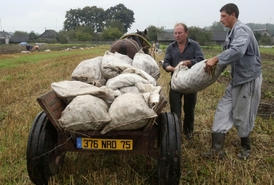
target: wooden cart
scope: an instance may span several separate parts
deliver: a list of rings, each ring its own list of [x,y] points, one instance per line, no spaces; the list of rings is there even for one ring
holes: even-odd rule
[[[50,176],[58,173],[59,167],[64,161],[65,152],[102,152],[114,154],[142,154],[150,156],[154,158],[158,161],[158,176],[159,184],[170,184],[174,185],[179,184],[180,176],[181,147],[180,126],[177,116],[173,113],[166,112],[161,113],[167,102],[164,96],[160,96],[160,100],[155,109],[157,117],[150,120],[146,127],[138,130],[124,131],[111,131],[103,135],[98,131],[85,131],[74,133],[62,130],[57,122],[66,106],[65,102],[56,95],[53,90],[37,98],[39,104],[43,110],[38,114],[34,120],[28,137],[27,150],[27,168],[29,176],[32,182],[36,184],[47,184]]]

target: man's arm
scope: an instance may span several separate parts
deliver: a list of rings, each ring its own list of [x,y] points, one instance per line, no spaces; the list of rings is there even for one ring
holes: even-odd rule
[[[169,65],[170,66],[168,66],[164,69],[168,72],[174,72],[175,68]]]
[[[162,66],[165,71],[170,72],[174,72],[174,67],[172,65],[171,49],[171,46],[168,46],[166,50],[165,56],[164,58],[164,62]]]
[[[187,62],[187,66],[189,66],[189,67],[196,64],[197,63],[203,60],[204,60],[204,55],[200,46],[198,43],[199,42],[193,42],[195,43],[194,48],[195,54],[195,58],[190,60],[190,64],[188,63]]]

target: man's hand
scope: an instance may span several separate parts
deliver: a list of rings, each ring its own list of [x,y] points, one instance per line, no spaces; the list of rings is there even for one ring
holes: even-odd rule
[[[186,60],[179,62],[184,66],[188,66],[186,67],[192,66],[192,64],[190,60]]]
[[[213,69],[218,61],[218,57],[217,56],[212,58],[211,58],[206,61],[206,66],[204,67],[204,71],[211,74]]]

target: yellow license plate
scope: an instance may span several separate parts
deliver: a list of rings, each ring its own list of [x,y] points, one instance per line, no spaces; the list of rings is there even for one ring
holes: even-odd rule
[[[90,138],[77,138],[77,148],[88,149],[93,149],[112,150],[133,150],[133,140],[127,139],[108,139]]]

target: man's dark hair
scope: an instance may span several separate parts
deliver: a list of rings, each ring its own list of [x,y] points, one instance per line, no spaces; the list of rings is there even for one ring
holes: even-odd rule
[[[236,5],[232,3],[229,3],[225,5],[220,9],[220,12],[224,11],[225,12],[229,15],[230,15],[234,12],[235,13],[235,17],[238,19],[239,14],[239,10],[237,6],[238,5]]]

